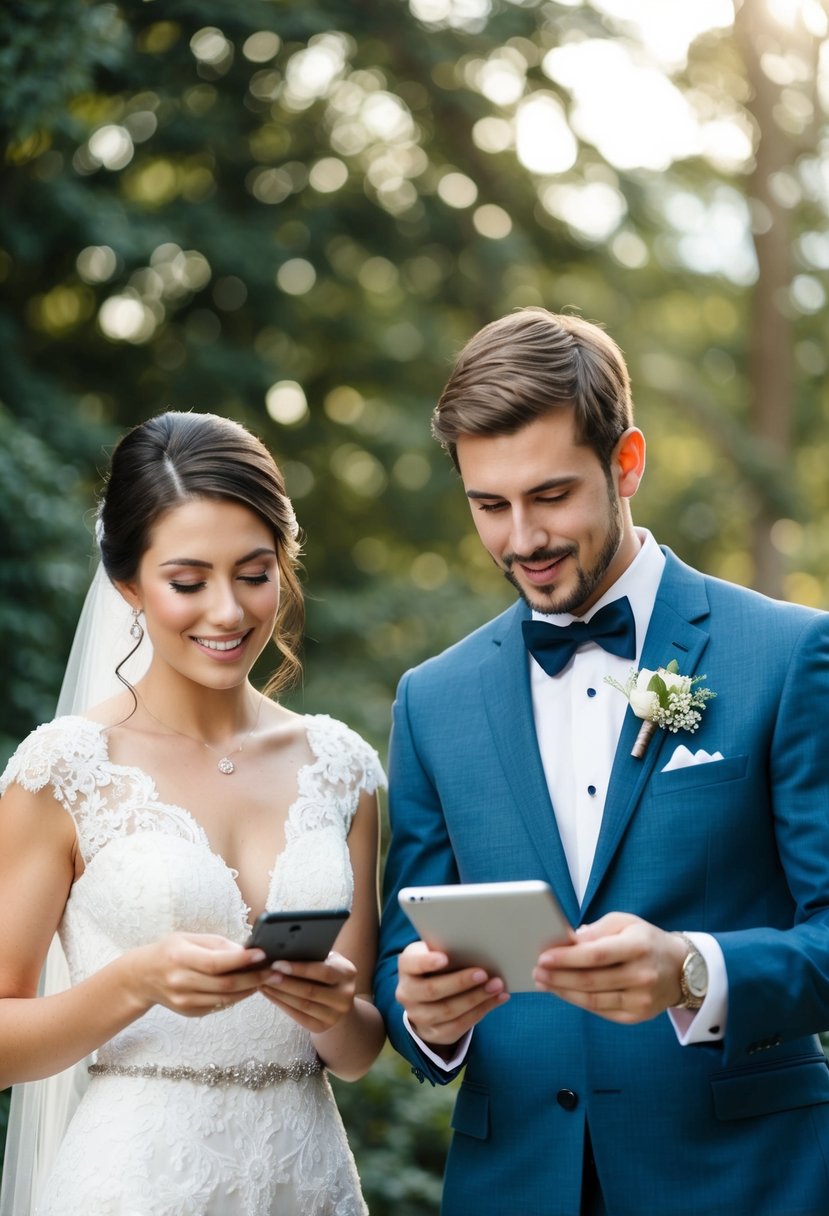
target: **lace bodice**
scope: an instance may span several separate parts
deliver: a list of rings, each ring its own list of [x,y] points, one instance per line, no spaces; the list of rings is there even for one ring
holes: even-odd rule
[[[146,831],[163,831],[209,847],[204,832],[187,809],[160,801],[152,778],[136,766],[118,766],[109,761],[106,728],[80,716],[64,716],[37,728],[20,745],[0,778],[0,796],[13,780],[34,793],[48,785],[75,822],[82,855],[87,866],[104,845],[115,838]],[[339,823],[348,830],[362,790],[373,792],[385,781],[377,753],[349,727],[326,715],[306,716],[307,739],[315,760],[299,769],[297,796],[289,811],[286,838],[294,839],[303,832]]]
[[[326,1119],[337,1118],[324,1078],[288,1083],[261,1094],[224,1089],[196,1114],[189,1082],[108,1078],[94,1081],[67,1137],[56,1171],[61,1183],[45,1212],[96,1211],[180,1214],[294,1212],[293,1205],[269,1206],[284,1153],[297,1158],[287,1173],[305,1195],[297,1213],[361,1213],[359,1196],[332,1206],[342,1162],[311,1170],[305,1158],[309,1094],[324,1086]],[[119,766],[109,760],[106,729],[86,719],[72,715],[39,727],[21,744],[0,779],[0,794],[14,781],[33,793],[48,785],[73,820],[85,869],[72,886],[59,932],[74,984],[127,950],[177,930],[220,934],[241,943],[250,932],[250,913],[237,884],[237,874],[211,848],[204,831],[188,809],[161,801],[151,777],[137,767]],[[284,848],[273,861],[267,905],[271,910],[350,906],[354,887],[346,839],[362,790],[373,792],[384,778],[377,754],[352,730],[328,716],[306,717],[307,739],[314,760],[299,769],[296,796],[287,814]],[[97,1063],[131,1066],[148,1064],[229,1067],[250,1059],[287,1064],[316,1058],[310,1035],[258,993],[237,1005],[204,1018],[184,1018],[163,1007],[155,1007],[100,1048]],[[235,1205],[191,1200],[192,1179],[160,1182],[159,1163],[136,1165],[133,1148],[126,1158],[111,1145],[119,1120],[127,1117],[132,1129],[144,1103],[146,1118],[174,1117],[172,1134],[192,1167],[220,1178],[224,1194],[230,1181],[246,1199]],[[99,1184],[86,1167],[89,1135],[103,1135],[121,1176],[110,1184],[117,1195],[129,1176],[133,1207],[88,1204],[89,1189],[77,1196],[69,1177],[80,1178],[87,1189]],[[231,1107],[239,1120],[249,1107],[258,1126],[255,1139],[265,1160],[249,1161],[234,1132],[235,1152],[206,1152],[203,1144],[224,1127]],[[330,1133],[341,1160],[350,1162],[338,1122]],[[269,1150],[261,1139],[267,1126],[276,1136]],[[290,1149],[280,1145],[289,1130]],[[67,1206],[83,1200],[85,1209]],[[75,1126],[86,1128],[79,1140]]]

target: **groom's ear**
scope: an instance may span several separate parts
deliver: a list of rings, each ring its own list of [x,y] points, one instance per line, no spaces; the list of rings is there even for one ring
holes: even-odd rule
[[[645,467],[645,454],[646,448],[644,436],[638,428],[632,427],[623,432],[618,440],[611,458],[611,468],[617,471],[617,486],[620,497],[629,498],[635,494],[641,482]]]

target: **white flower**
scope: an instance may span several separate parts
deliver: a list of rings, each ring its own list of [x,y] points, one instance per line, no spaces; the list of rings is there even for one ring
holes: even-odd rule
[[[652,720],[659,706],[658,698],[655,692],[649,691],[645,688],[633,688],[629,695],[629,701],[635,715],[639,718],[645,720]],[[642,672],[648,676],[653,674],[649,672]]]
[[[680,694],[690,692],[693,682],[691,677],[682,675],[667,668],[661,668],[657,671],[642,668],[638,673],[635,686],[638,691],[647,691],[651,681],[655,675],[659,675],[664,683],[669,693],[673,692]],[[646,715],[636,714],[641,717]]]
[[[711,690],[698,686],[705,676],[684,676],[679,674],[677,660],[673,660],[665,667],[661,667],[656,671],[645,669],[638,671],[632,669],[625,685],[608,676],[606,681],[626,696],[635,715],[644,722],[632,754],[641,759],[654,729],[658,727],[676,734],[680,729],[695,732],[698,728],[706,702],[716,695]]]

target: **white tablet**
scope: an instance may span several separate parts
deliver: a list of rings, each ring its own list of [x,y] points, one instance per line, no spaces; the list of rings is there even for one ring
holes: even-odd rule
[[[480,966],[494,976],[501,976],[510,992],[536,991],[532,973],[541,952],[549,946],[574,941],[574,933],[548,883],[537,880],[402,888],[398,895],[399,903],[423,940],[431,947],[445,951],[452,967]]]

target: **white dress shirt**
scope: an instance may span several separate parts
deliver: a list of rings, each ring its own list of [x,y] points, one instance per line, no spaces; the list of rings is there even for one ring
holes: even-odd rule
[[[628,703],[624,696],[604,680],[608,675],[624,685],[630,672],[639,662],[666,559],[648,530],[637,529],[642,546],[631,564],[582,619],[568,613],[548,615],[533,612],[533,619],[561,626],[578,619],[588,620],[606,604],[627,595],[636,625],[636,655],[633,661],[613,655],[591,640],[579,648],[561,672],[551,678],[528,653],[533,711],[542,763],[573,886],[580,903],[583,898],[594,859],[612,767]],[[668,1011],[681,1045],[723,1039],[727,1012],[727,978],[721,949],[714,938],[704,933],[687,931],[707,962],[709,979],[708,993],[698,1012],[675,1008]],[[448,1070],[463,1061],[470,1037],[465,1036],[451,1062],[446,1062],[433,1052],[409,1029],[429,1058]]]
[[[608,675],[624,685],[632,668],[638,665],[666,558],[650,534],[639,532],[642,545],[632,564],[581,619],[569,613],[546,615],[533,611],[533,619],[561,627],[579,619],[588,622],[603,606],[627,595],[637,628],[635,660],[612,655],[593,640],[581,646],[558,675],[551,677],[529,656],[533,712],[540,753],[555,816],[576,895],[581,904],[588,881],[600,829],[609,780],[628,703],[623,695],[604,681]]]

